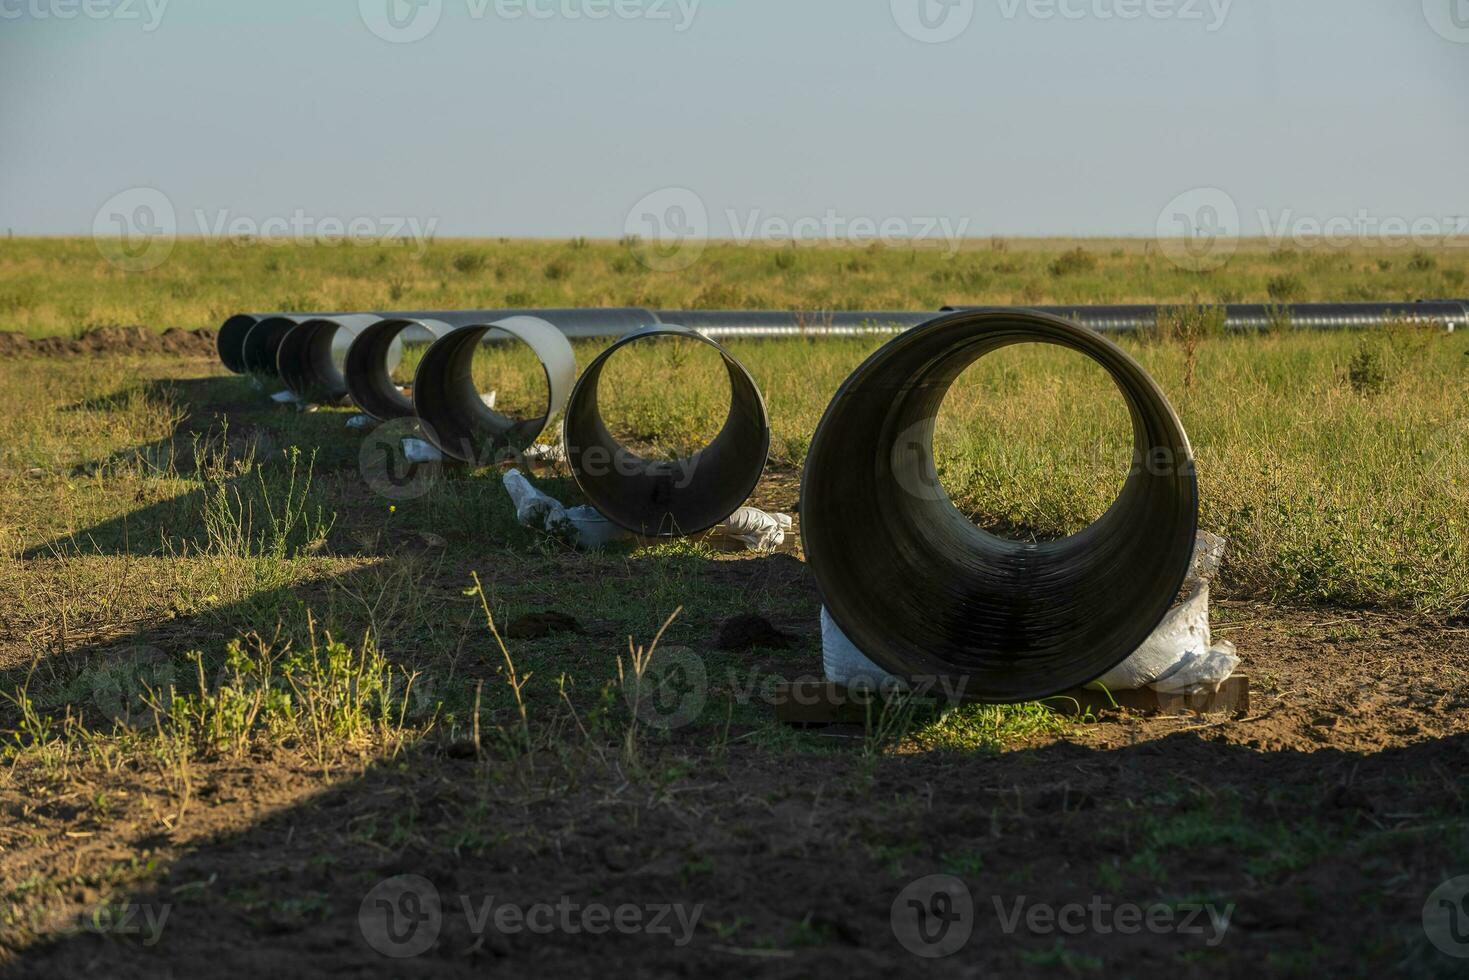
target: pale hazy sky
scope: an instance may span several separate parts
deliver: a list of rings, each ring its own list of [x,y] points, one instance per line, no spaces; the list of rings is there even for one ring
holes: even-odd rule
[[[797,226],[806,234],[841,236],[854,222],[943,235],[1153,235],[1176,197],[1198,187],[1222,190],[1247,235],[1266,221],[1447,219],[1469,213],[1469,0],[596,0],[0,0],[0,226],[22,234],[87,234],[114,195],[143,187],[163,193],[181,234],[199,234],[230,220],[313,229],[323,222],[433,225],[440,236],[618,236],[655,214],[718,237]],[[1218,197],[1183,197],[1188,215]]]

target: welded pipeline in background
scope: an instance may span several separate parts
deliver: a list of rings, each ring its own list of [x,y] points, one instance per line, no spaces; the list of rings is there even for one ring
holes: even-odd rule
[[[563,443],[575,480],[590,504],[614,523],[638,535],[667,537],[699,533],[725,520],[747,500],[762,476],[768,457],[771,433],[763,396],[749,371],[718,343],[688,327],[663,323],[625,336],[593,359],[576,383],[563,417]],[[711,443],[687,458],[672,461],[644,458],[624,445],[608,430],[599,408],[599,383],[608,359],[627,346],[671,337],[697,342],[713,348],[723,360],[731,389],[731,403],[725,422]]]
[[[953,312],[900,335],[872,354],[840,387],[813,435],[803,475],[800,512],[805,556],[829,615],[859,651],[893,674],[972,701],[1013,702],[1041,699],[1100,677],[1135,651],[1159,624],[1180,592],[1194,549],[1199,504],[1192,451],[1177,415],[1158,386],[1135,360],[1103,335],[1060,318],[1030,311]],[[1056,344],[1088,356],[1108,372],[1131,410],[1135,464],[1114,504],[1093,525],[1066,539],[1041,543],[1002,539],[975,526],[950,500],[939,480],[934,451],[935,418],[952,383],[971,363],[1003,346],[1031,342]]]
[[[456,327],[522,315],[537,316],[558,326],[571,339],[614,339],[645,326],[660,323],[682,324],[717,339],[799,336],[817,337],[900,332],[944,312],[982,307],[964,306],[935,311],[679,311],[636,308],[385,312],[369,314],[383,318],[439,321]],[[1386,303],[1342,303],[1282,305],[1234,304],[1223,306],[1225,330],[1256,331],[1289,324],[1293,330],[1369,329],[1398,321],[1435,323],[1450,331],[1469,329],[1469,299]],[[1123,333],[1151,330],[1164,314],[1187,306],[1167,305],[1051,305],[1034,308],[1040,311],[1069,318],[1100,332]],[[224,322],[217,340],[223,364],[238,374],[248,370],[242,350],[249,334],[258,323],[277,316],[289,319],[330,318],[347,314],[239,314]],[[264,363],[275,351],[283,331],[272,337],[262,336],[254,369],[273,373],[274,362]],[[409,328],[401,339],[414,343],[433,341],[430,333]]]

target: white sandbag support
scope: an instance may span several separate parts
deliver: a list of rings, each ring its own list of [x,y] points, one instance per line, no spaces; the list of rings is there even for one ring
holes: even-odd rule
[[[581,550],[596,550],[614,542],[629,539],[631,534],[611,522],[592,507],[584,505],[568,509],[561,503],[534,486],[519,469],[511,469],[503,476],[503,483],[516,508],[517,521],[526,527],[537,527],[566,540]]]

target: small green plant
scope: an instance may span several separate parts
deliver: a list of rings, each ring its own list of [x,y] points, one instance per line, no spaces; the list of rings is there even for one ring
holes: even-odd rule
[[[465,275],[477,274],[483,271],[487,263],[487,258],[484,254],[476,252],[467,252],[456,255],[452,261],[453,268],[458,272]]]
[[[1059,278],[1071,275],[1093,271],[1098,267],[1098,261],[1096,256],[1079,246],[1065,252],[1050,263],[1048,270],[1051,276]]]
[[[1408,262],[1408,268],[1415,272],[1426,272],[1434,270],[1438,264],[1437,259],[1431,255],[1421,250],[1415,252]]]
[[[1292,274],[1287,273],[1272,277],[1267,284],[1267,292],[1272,301],[1279,303],[1288,303],[1296,300],[1304,294],[1304,286],[1300,278]]]
[[[1364,340],[1351,359],[1347,372],[1349,382],[1353,390],[1359,394],[1366,395],[1376,394],[1382,390],[1387,380],[1387,374],[1381,354]]]

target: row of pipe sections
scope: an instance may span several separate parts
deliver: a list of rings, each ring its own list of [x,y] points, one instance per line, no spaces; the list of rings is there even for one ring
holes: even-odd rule
[[[815,431],[803,473],[800,509],[803,547],[824,606],[843,633],[878,666],[918,684],[969,701],[1014,702],[1045,698],[1103,675],[1136,650],[1160,623],[1184,583],[1197,529],[1198,495],[1192,450],[1179,418],[1154,380],[1104,332],[1145,329],[1161,315],[1159,307],[1091,307],[1044,310],[961,309],[932,313],[677,312],[640,310],[506,310],[379,314],[250,314],[231,318],[219,333],[220,357],[230,370],[277,375],[299,398],[322,401],[346,397],[377,420],[410,419],[447,457],[482,462],[488,449],[528,447],[559,411],[568,463],[588,502],[620,526],[650,536],[697,533],[721,522],[747,499],[763,474],[771,437],[765,405],[755,380],[716,338],[896,332],[843,382]],[[1061,345],[1093,359],[1109,373],[1130,408],[1135,462],[1114,505],[1091,527],[1058,542],[1011,542],[976,527],[952,504],[939,481],[933,445],[937,408],[960,373],[977,359],[1006,345],[1034,342]],[[599,412],[598,387],[607,360],[629,344],[669,334],[694,339],[717,349],[727,368],[732,400],[726,422],[712,443],[689,459],[672,462],[640,458],[611,435]],[[1359,328],[1406,320],[1469,329],[1469,302],[1434,302],[1226,308],[1226,327],[1243,330],[1277,325],[1283,316],[1300,329]],[[532,348],[546,371],[548,399],[542,416],[512,419],[487,405],[471,374],[474,352],[494,337],[513,337]],[[410,399],[391,377],[404,341],[430,341],[416,371]],[[570,339],[614,338],[578,378]]]
[[[332,403],[348,398],[362,413],[379,422],[411,420],[411,431],[452,461],[481,465],[503,460],[532,447],[555,415],[562,417],[562,443],[571,472],[591,505],[615,524],[646,537],[697,534],[722,522],[749,498],[764,471],[771,438],[762,393],[748,370],[723,347],[697,330],[653,319],[642,311],[613,311],[621,337],[599,354],[578,377],[571,336],[600,336],[608,321],[604,310],[541,310],[528,313],[498,310],[395,314],[291,314],[241,315],[228,321],[218,337],[221,360],[232,371],[277,377],[301,402]],[[711,443],[684,460],[648,459],[622,444],[609,430],[599,411],[599,386],[607,361],[623,347],[671,335],[709,346],[722,358],[730,382],[731,402],[725,422]],[[533,417],[517,417],[497,411],[479,388],[473,373],[475,355],[486,343],[516,340],[530,349],[544,370],[546,402]],[[408,392],[399,387],[393,372],[401,364],[404,339],[427,341]]]

